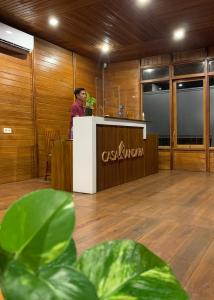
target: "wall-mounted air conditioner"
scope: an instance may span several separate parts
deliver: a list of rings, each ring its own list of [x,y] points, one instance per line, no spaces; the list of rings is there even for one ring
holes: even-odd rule
[[[0,22],[0,46],[8,49],[23,53],[24,52],[30,52],[33,50],[34,46],[34,37],[30,35],[19,30],[13,28],[7,25]]]

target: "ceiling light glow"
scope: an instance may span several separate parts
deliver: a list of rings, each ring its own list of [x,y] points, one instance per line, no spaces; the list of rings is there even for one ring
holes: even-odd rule
[[[106,54],[107,53],[110,51],[110,45],[108,43],[104,43],[101,48],[102,52]]]
[[[49,24],[54,27],[58,26],[59,22],[57,18],[53,17],[52,16],[49,20]]]
[[[150,0],[137,0],[137,4],[141,6],[143,6],[147,5],[152,1]]]
[[[179,87],[183,87],[183,84],[181,83],[180,82]]]
[[[186,33],[184,28],[180,28],[180,29],[175,30],[173,34],[174,41],[175,40],[181,40],[185,38],[185,33]]]

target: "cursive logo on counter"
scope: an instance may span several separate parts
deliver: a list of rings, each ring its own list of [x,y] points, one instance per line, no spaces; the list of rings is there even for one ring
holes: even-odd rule
[[[123,160],[133,158],[141,157],[144,155],[144,151],[143,147],[136,148],[130,149],[126,149],[125,145],[123,141],[121,141],[117,150],[108,151],[104,151],[102,154],[102,161],[106,163],[106,162],[119,160]]]

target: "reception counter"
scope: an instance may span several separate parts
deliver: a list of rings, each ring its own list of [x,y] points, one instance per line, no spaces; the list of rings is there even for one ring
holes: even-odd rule
[[[74,118],[73,127],[73,191],[76,192],[92,194],[107,188],[140,178],[158,171],[157,137],[153,136],[147,137],[146,132],[146,123],[139,120],[129,120],[113,118],[97,117],[78,117]]]

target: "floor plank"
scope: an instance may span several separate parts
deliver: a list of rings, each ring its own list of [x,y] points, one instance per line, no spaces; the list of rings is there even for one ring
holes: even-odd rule
[[[214,194],[214,174],[178,171],[162,171],[157,174],[100,192],[94,195],[74,194],[77,219],[76,229],[74,237],[78,248],[78,253],[91,246],[107,240],[124,238],[136,240],[144,244],[157,254],[170,263],[177,276],[188,291],[192,300],[213,300],[214,288]],[[17,183],[5,184],[0,185],[0,219],[4,215],[6,208],[16,199],[24,194],[37,189],[49,187],[49,184],[35,179]]]

